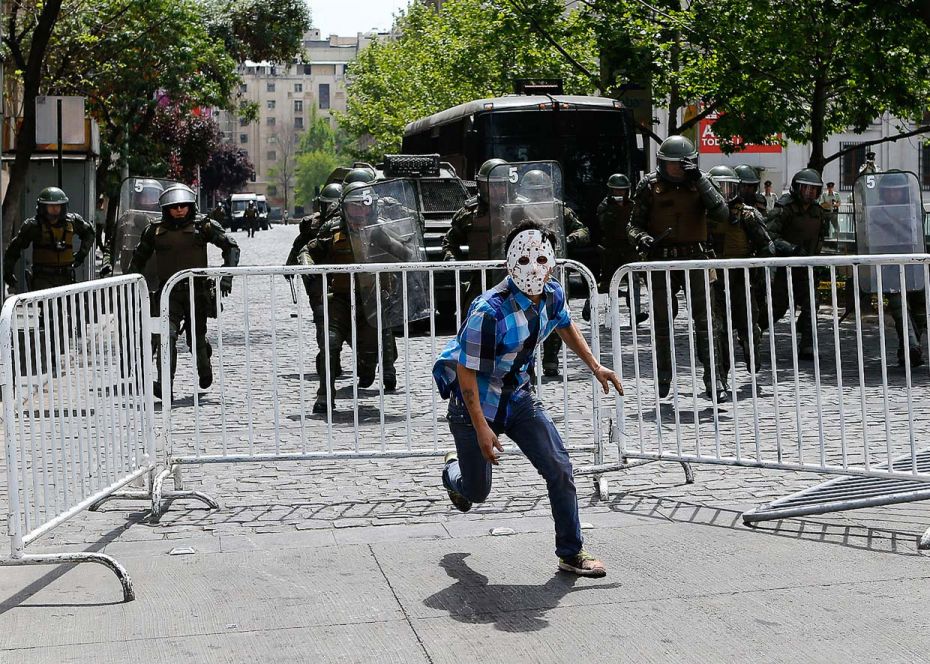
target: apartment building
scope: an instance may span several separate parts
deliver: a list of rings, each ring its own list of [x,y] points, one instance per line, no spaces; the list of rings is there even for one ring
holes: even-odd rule
[[[256,170],[256,177],[246,190],[267,196],[271,206],[283,205],[281,178],[272,176],[274,167],[292,169],[293,157],[302,133],[314,113],[333,122],[332,112],[346,110],[346,73],[348,66],[369,42],[389,37],[386,33],[369,32],[347,37],[332,35],[322,39],[319,29],[312,29],[303,36],[304,55],[300,60],[287,65],[247,61],[240,65],[241,86],[240,91],[244,100],[257,103],[259,111],[258,120],[248,122],[232,113],[217,111],[216,116],[225,140],[236,145],[247,152]],[[293,214],[295,201],[289,200],[289,213]],[[307,203],[297,200],[298,205]]]

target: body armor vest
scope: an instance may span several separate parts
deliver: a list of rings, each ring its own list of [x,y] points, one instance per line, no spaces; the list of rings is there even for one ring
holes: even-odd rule
[[[345,265],[355,264],[354,254],[349,235],[344,228],[339,228],[333,232],[330,252],[328,258],[328,264]],[[331,285],[333,293],[348,294],[350,290],[350,275],[346,274],[335,274],[330,279]]]
[[[491,257],[492,240],[490,224],[490,214],[487,207],[479,204],[477,208],[470,212],[471,220],[470,227],[467,234],[469,250],[468,260],[487,260],[491,258],[503,258],[504,256]],[[504,238],[499,238],[498,243],[503,246]]]
[[[627,229],[632,210],[632,202],[628,197],[623,204],[617,204],[609,200],[605,201],[605,207],[602,213],[607,222],[603,225],[601,242],[603,246],[610,249],[629,244]]]
[[[827,214],[820,206],[813,203],[809,205],[808,210],[803,210],[798,203],[793,203],[786,207],[783,214],[782,237],[787,241],[802,247],[807,255],[819,255],[823,230],[824,220]]]
[[[749,258],[752,252],[745,226],[743,203],[730,208],[730,220],[716,225],[712,233],[714,248],[718,253],[718,257],[726,259],[733,258]]]
[[[652,186],[652,202],[649,213],[648,231],[654,238],[666,237],[661,241],[665,244],[694,244],[708,241],[708,227],[705,207],[697,189],[686,184],[678,185],[657,180]]]
[[[37,267],[54,268],[69,268],[73,266],[74,258],[74,250],[73,246],[74,228],[73,222],[66,217],[63,224],[54,225],[43,219],[39,219],[40,239],[33,247],[32,260],[33,265]]]
[[[208,267],[206,240],[203,236],[203,229],[192,221],[179,228],[172,228],[163,222],[158,225],[155,232],[155,253],[157,261],[157,270],[160,283],[164,285],[173,274],[186,269]]]

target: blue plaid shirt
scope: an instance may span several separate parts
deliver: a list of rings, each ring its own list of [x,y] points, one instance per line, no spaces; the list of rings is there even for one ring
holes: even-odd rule
[[[518,289],[509,277],[474,300],[456,337],[451,340],[440,354],[433,367],[433,375],[443,400],[453,396],[461,398],[456,371],[457,364],[476,371],[479,397],[485,417],[492,423],[504,424],[508,417],[510,403],[529,395],[529,378],[527,370],[535,355],[536,348],[554,329],[569,327],[572,322],[563,289],[556,280],[551,279],[546,283],[540,304],[536,305]]]

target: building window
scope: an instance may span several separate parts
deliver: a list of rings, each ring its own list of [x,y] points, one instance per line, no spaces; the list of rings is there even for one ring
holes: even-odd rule
[[[266,85],[266,91],[269,92],[275,92],[275,83],[273,82],[267,82]]]
[[[275,117],[270,117],[266,118],[266,125],[269,126],[275,126],[276,122],[276,121]]]
[[[926,144],[922,144],[919,150],[919,170],[922,189],[926,190],[930,190],[930,145]]]
[[[330,88],[329,84],[319,84],[319,107],[321,110],[330,109]]]
[[[243,127],[248,125],[249,123],[247,119],[245,118],[239,118],[239,126]]]
[[[239,88],[239,92],[242,93],[246,93],[247,91],[247,84],[243,83],[244,84],[240,84]]]
[[[266,154],[266,159],[269,161],[275,161],[276,159],[276,151],[272,150],[268,150]]]
[[[277,196],[277,187],[274,185],[268,185],[267,188],[267,195],[272,197]]]
[[[267,104],[266,104],[268,109],[275,109],[276,105],[276,101],[274,100],[267,100]]]
[[[304,118],[302,117],[295,117],[294,120],[294,128],[297,129],[303,129],[304,127]]]
[[[304,64],[306,65],[303,65],[303,71],[304,75],[311,75],[312,69],[311,65],[308,64]]]
[[[302,93],[303,91],[303,84],[301,83],[295,83],[294,86],[294,92],[297,93]]]
[[[303,111],[303,101],[301,100],[295,100],[294,103],[294,112],[299,113]]]
[[[861,167],[865,162],[866,148],[855,142],[844,142],[840,144],[840,150],[845,150],[854,146],[860,146],[844,154],[840,158],[840,177],[839,190],[851,191],[855,180]]]
[[[248,142],[248,135],[243,133],[239,135],[239,136],[240,143],[244,143],[243,144]]]

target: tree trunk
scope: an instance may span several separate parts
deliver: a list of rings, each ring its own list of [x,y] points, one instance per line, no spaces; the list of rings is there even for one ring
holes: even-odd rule
[[[825,72],[819,74],[815,82],[814,92],[810,118],[811,122],[811,155],[807,167],[816,169],[818,172],[822,172],[825,162],[824,155],[826,100],[826,91]]]
[[[4,247],[7,240],[12,234],[12,228],[21,221],[19,203],[24,191],[31,158],[36,146],[35,135],[36,124],[35,105],[35,97],[39,94],[42,77],[42,68],[47,47],[54,27],[59,16],[62,0],[49,0],[44,3],[31,37],[31,44],[26,66],[23,72],[23,121],[16,133],[15,142],[15,159],[10,171],[10,178],[2,207]],[[11,35],[7,38],[15,38]]]

